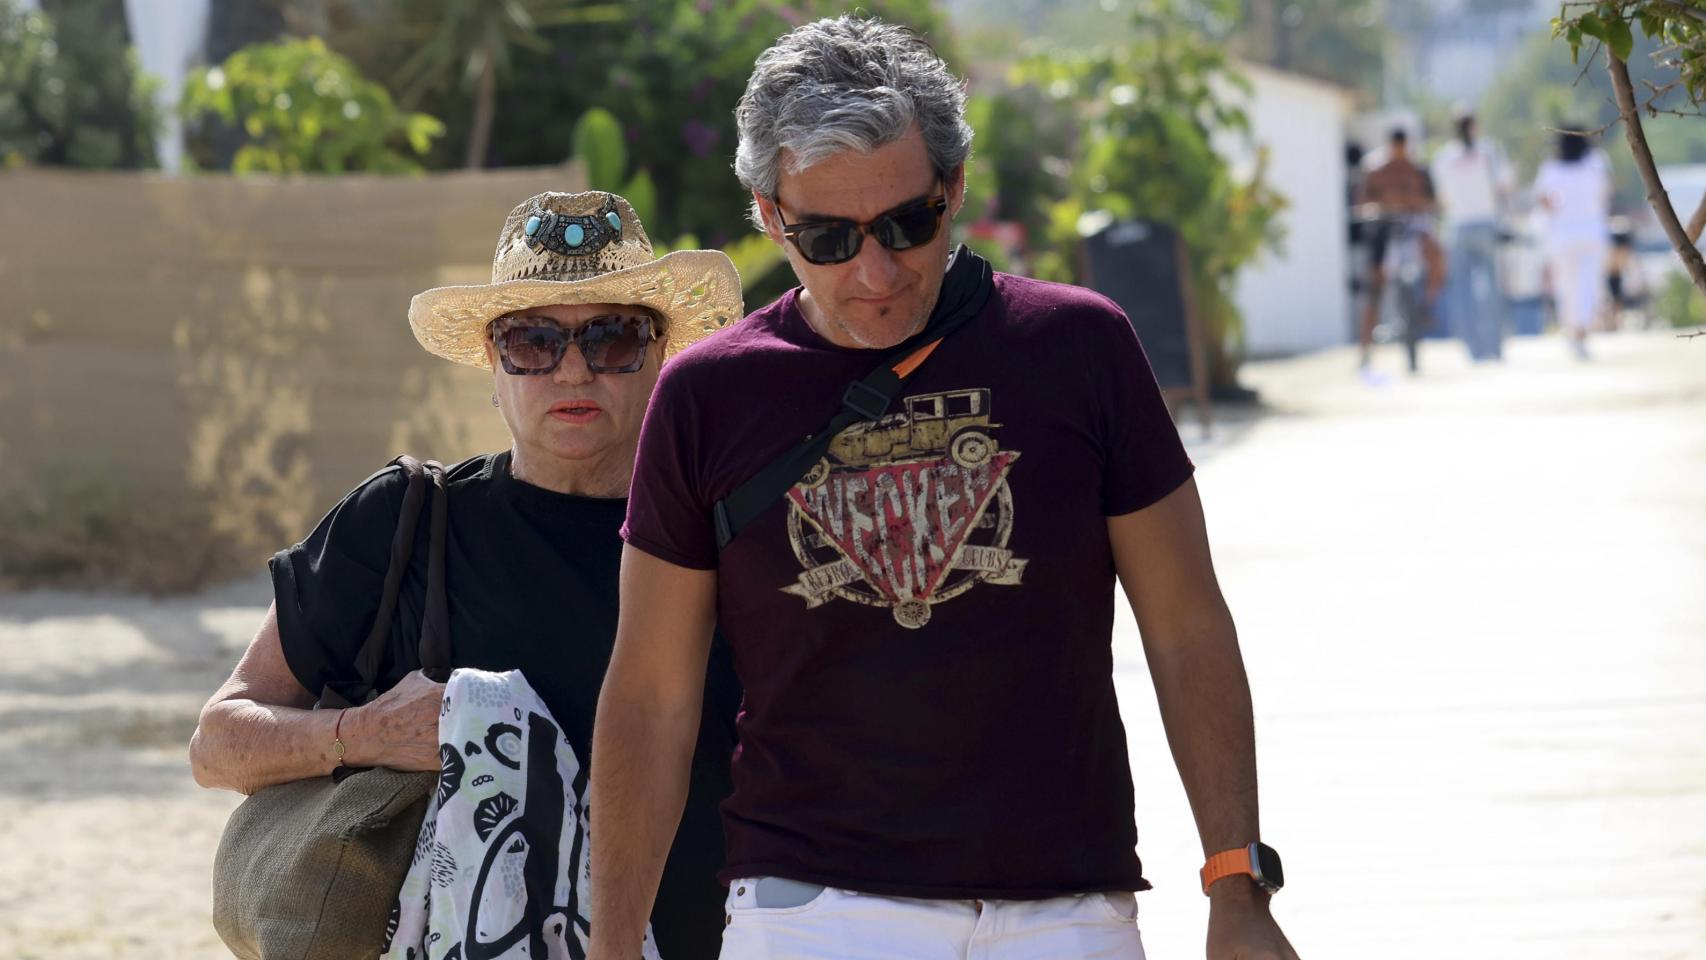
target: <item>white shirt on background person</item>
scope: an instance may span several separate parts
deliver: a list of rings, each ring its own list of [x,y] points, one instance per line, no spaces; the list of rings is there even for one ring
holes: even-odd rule
[[[1496,145],[1483,138],[1476,139],[1472,146],[1466,146],[1460,138],[1454,138],[1439,149],[1431,166],[1431,174],[1447,225],[1498,220],[1504,197],[1511,189],[1511,175],[1503,153]]]
[[[1545,199],[1548,204],[1545,233],[1548,238],[1605,237],[1609,234],[1609,221],[1612,190],[1611,173],[1605,155],[1597,150],[1591,150],[1580,160],[1570,164],[1556,158],[1544,160],[1536,176],[1534,191],[1536,200]]]

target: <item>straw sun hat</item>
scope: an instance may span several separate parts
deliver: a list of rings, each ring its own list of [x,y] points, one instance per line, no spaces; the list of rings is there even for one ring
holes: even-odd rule
[[[485,345],[488,324],[499,316],[533,307],[595,303],[631,304],[650,308],[665,319],[666,357],[739,318],[743,311],[740,280],[732,261],[719,250],[682,250],[656,258],[644,229],[626,199],[608,192],[542,193],[512,209],[498,239],[490,284],[438,287],[414,296],[407,315],[416,338],[430,353],[454,361],[488,369]]]

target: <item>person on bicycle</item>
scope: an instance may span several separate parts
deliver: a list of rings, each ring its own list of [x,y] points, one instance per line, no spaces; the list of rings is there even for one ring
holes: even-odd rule
[[[1367,174],[1357,201],[1361,212],[1379,217],[1370,235],[1369,281],[1359,329],[1360,369],[1367,375],[1371,360],[1373,333],[1378,316],[1386,280],[1384,265],[1388,245],[1397,217],[1432,214],[1437,210],[1437,201],[1430,175],[1413,162],[1408,152],[1408,134],[1401,126],[1391,130],[1383,162]],[[1425,288],[1427,305],[1433,304],[1445,280],[1444,253],[1430,229],[1420,232],[1422,252],[1427,268]]]

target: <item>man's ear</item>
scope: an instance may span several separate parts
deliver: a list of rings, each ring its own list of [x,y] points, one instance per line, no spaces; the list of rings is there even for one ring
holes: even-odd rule
[[[965,165],[962,161],[946,178],[945,189],[948,200],[948,215],[951,220],[956,216],[964,206],[966,185],[965,172]]]
[[[765,234],[774,242],[781,246],[784,240],[781,230],[781,218],[774,202],[762,196],[756,191],[752,191],[753,202],[758,213]]]

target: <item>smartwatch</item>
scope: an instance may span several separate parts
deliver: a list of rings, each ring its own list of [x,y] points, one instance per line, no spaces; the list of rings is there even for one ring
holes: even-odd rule
[[[1203,891],[1206,896],[1212,883],[1227,877],[1248,874],[1257,886],[1271,894],[1278,891],[1284,884],[1283,868],[1278,853],[1271,847],[1258,841],[1243,847],[1217,853],[1209,858],[1200,872]]]

